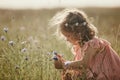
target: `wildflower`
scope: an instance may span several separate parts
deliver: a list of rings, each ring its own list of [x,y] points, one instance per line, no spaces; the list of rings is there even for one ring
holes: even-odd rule
[[[58,60],[57,56],[57,52],[55,51],[51,52],[53,53],[53,58],[51,59],[55,60]]]
[[[7,40],[6,39],[5,36],[1,36],[0,40],[1,39],[3,41]]]
[[[57,52],[55,51],[52,52],[54,53],[52,54],[57,55]]]
[[[7,33],[8,32],[8,28],[6,27],[2,29],[4,30],[3,31]]]
[[[9,43],[12,47],[14,44],[14,42],[13,41],[9,41]]]
[[[52,60],[53,59],[54,60],[58,60],[57,56],[53,56]]]
[[[29,59],[26,55],[25,60],[27,61]]]
[[[20,67],[21,66],[17,65],[16,64],[15,69],[20,69]]]
[[[26,52],[27,50],[28,49],[24,48],[20,51],[22,52]]]

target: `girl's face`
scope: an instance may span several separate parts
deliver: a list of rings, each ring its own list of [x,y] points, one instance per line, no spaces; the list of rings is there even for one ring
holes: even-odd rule
[[[76,45],[78,44],[78,40],[75,39],[72,33],[62,32],[62,34],[67,38],[65,39],[71,43],[71,44]]]

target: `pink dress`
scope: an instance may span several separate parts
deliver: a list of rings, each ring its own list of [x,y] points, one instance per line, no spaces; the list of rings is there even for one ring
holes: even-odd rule
[[[120,80],[120,58],[118,54],[111,48],[110,43],[105,40],[98,38],[94,37],[96,38],[94,38],[91,40],[85,43],[83,47],[81,48],[77,45],[76,44],[73,48],[74,59],[75,60],[77,61],[78,60],[82,61],[84,57],[84,54],[87,54],[85,55],[93,53],[95,54],[91,57],[88,57],[87,65],[86,74],[87,80]],[[89,47],[94,48],[92,49],[90,49],[88,50]],[[96,50],[97,50],[95,53],[94,49]]]

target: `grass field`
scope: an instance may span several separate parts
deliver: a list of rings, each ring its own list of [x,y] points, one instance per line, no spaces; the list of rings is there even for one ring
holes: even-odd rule
[[[57,39],[58,38],[52,34],[55,32],[55,28],[49,28],[50,26],[48,25],[49,21],[57,11],[63,10],[61,9],[52,9],[32,10],[2,10],[1,8],[0,13],[0,80],[60,80],[60,72],[54,68],[53,63],[53,61],[50,61],[52,54],[49,54],[54,50],[64,55],[65,59],[72,60],[73,56],[70,51],[70,48],[66,46],[65,42],[61,40]],[[97,27],[99,32],[98,36],[107,40],[111,43],[112,46],[120,56],[120,8],[110,8],[112,9],[106,8],[83,8],[85,9],[81,9],[86,12],[88,15],[92,23]]]

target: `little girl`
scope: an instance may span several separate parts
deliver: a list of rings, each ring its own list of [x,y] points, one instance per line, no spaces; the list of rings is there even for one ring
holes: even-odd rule
[[[56,70],[57,69],[63,69],[62,78],[62,80],[120,80],[120,58],[118,54],[112,49],[109,42],[103,39],[97,37],[97,30],[89,21],[85,13],[76,9],[66,9],[68,10],[64,10],[56,14],[52,19],[52,23],[57,26],[58,26],[58,30],[67,40],[69,42],[73,45],[73,49],[72,51],[74,55],[74,59],[73,61],[69,61],[63,60],[63,58],[58,55],[58,60],[55,60],[54,62]]]

